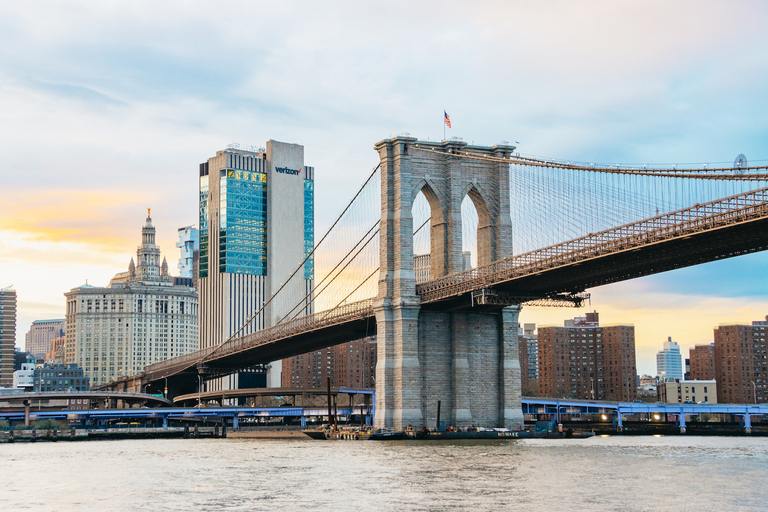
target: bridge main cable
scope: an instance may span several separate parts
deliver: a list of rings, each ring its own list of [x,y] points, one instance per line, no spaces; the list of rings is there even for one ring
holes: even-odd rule
[[[623,167],[604,167],[575,165],[526,157],[512,156],[508,158],[491,156],[474,153],[469,151],[453,150],[444,151],[422,147],[418,144],[408,145],[413,149],[425,152],[460,158],[474,159],[516,165],[521,165],[603,173],[640,176],[732,181],[768,181],[768,173],[746,174],[746,171],[759,170],[768,171],[768,166],[734,167],[725,167],[696,170],[692,169],[680,169],[646,168],[639,169]]]

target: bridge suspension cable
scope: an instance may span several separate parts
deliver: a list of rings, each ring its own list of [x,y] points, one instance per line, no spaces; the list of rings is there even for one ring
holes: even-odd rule
[[[519,156],[497,157],[474,153],[470,151],[452,150],[438,150],[430,148],[419,147],[418,144],[414,144],[413,149],[426,152],[441,154],[452,157],[474,159],[495,162],[540,167],[612,174],[623,174],[628,175],[713,180],[748,181],[768,181],[768,166],[726,167],[709,168],[703,167],[699,169],[687,168],[678,168],[674,165],[670,168],[656,168],[645,166],[640,167],[615,165],[616,166],[606,166],[599,164],[578,165],[573,163]]]

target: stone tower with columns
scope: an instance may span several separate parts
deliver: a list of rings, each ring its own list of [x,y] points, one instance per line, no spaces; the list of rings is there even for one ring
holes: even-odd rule
[[[478,264],[483,265],[511,255],[511,230],[508,165],[494,161],[458,158],[456,154],[469,151],[495,157],[507,157],[515,148],[511,146],[477,147],[458,141],[432,143],[400,136],[375,144],[381,163],[380,273],[376,311],[378,356],[376,374],[376,427],[381,428],[434,427],[437,416],[437,403],[441,403],[440,419],[453,426],[516,427],[522,425],[520,394],[520,370],[517,345],[519,307],[488,309],[468,307],[451,311],[432,311],[422,305],[416,287],[414,270],[412,205],[419,192],[424,194],[431,208],[430,246],[431,276],[436,278],[462,270],[461,202],[468,195],[478,211]]]

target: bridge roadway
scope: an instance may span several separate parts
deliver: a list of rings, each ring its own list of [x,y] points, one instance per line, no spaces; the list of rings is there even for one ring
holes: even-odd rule
[[[560,244],[500,260],[485,266],[429,281],[416,287],[424,309],[459,310],[473,308],[497,308],[543,298],[578,302],[578,294],[588,288],[730,257],[761,251],[768,248],[768,188],[763,188],[595,233]],[[212,347],[147,366],[142,382],[185,380],[183,374],[206,373],[211,376],[225,375],[247,367],[317,350],[376,334],[374,299],[369,299],[300,318]]]
[[[522,397],[523,414],[547,414],[554,415],[558,423],[563,415],[602,414],[606,413],[611,414],[619,429],[623,426],[623,417],[638,414],[658,414],[673,415],[677,417],[677,425],[681,428],[681,432],[685,432],[686,424],[686,417],[707,413],[712,414],[730,414],[744,417],[744,429],[751,429],[751,417],[768,414],[768,404],[753,405],[747,404],[676,404],[659,402],[655,403],[594,401],[582,400],[539,398]]]
[[[747,433],[751,431],[751,417],[768,415],[768,404],[753,405],[745,404],[683,404],[615,402],[523,397],[522,402],[523,414],[537,415],[542,414],[553,415],[558,423],[564,415],[608,414],[620,429],[624,417],[639,414],[657,414],[674,415],[678,425],[684,433],[686,418],[705,413],[741,416]],[[168,427],[168,421],[218,421],[227,420],[236,429],[243,418],[271,418],[284,417],[301,418],[301,425],[306,426],[314,417],[322,422],[322,417],[327,416],[327,406],[319,407],[229,407],[126,409],[110,409],[35,411],[30,415],[32,419],[84,420],[89,421],[130,420],[157,421]],[[18,421],[24,418],[24,411],[0,411],[0,419]],[[360,405],[338,407],[338,415],[346,416],[360,413]],[[355,390],[342,388],[338,391],[353,394],[372,394],[371,390]],[[367,418],[372,418],[376,408],[372,406],[364,409]]]
[[[293,406],[316,406],[318,399],[323,406],[327,407],[327,398],[328,390],[320,388],[248,388],[244,389],[221,390],[187,394],[173,397],[174,406],[188,406],[199,402],[203,405],[212,401],[216,402],[221,406],[224,400],[229,400],[243,398],[259,398],[263,399],[270,398],[284,403],[280,406],[288,405]],[[346,393],[348,405],[355,405],[353,400],[355,395],[374,395],[374,389],[350,389],[342,387],[329,389],[331,395],[338,403],[338,395]],[[301,398],[301,403],[297,403],[297,397]]]
[[[173,404],[168,399],[150,394],[112,391],[60,391],[58,392],[23,392],[0,394],[0,403],[20,403],[44,400],[69,400],[78,399],[101,400],[119,400],[127,403],[142,404],[149,404],[157,406],[169,406]]]

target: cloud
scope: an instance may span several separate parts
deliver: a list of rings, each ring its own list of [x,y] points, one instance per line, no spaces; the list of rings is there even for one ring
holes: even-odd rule
[[[6,2],[0,7],[0,172],[4,195],[0,198],[0,285],[12,277],[25,275],[24,303],[57,304],[63,292],[87,278],[100,285],[124,268],[139,241],[144,208],[151,207],[161,245],[173,265],[176,228],[197,222],[197,166],[231,141],[262,146],[267,139],[287,140],[305,145],[306,163],[316,167],[316,233],[323,233],[341,210],[341,198],[350,198],[377,163],[373,143],[405,131],[433,140],[443,137],[443,109],[450,113],[454,128],[447,133],[478,144],[523,140],[520,151],[525,154],[594,162],[730,162],[739,152],[751,160],[766,159],[768,97],[763,90],[768,79],[768,35],[762,27],[768,6],[756,2],[476,2],[469,8],[456,0],[437,6],[412,2],[391,2],[385,10],[354,3]],[[604,319],[656,318],[659,326],[676,326],[674,314],[651,313],[641,304],[659,304],[693,322],[717,323],[717,318],[742,318],[740,301],[762,305],[766,256],[754,255],[595,290]],[[554,310],[543,315],[559,323],[572,311]],[[743,320],[762,318],[758,311],[744,310]],[[661,331],[653,331],[654,343],[667,338]],[[696,313],[698,307],[712,315],[712,322]]]

